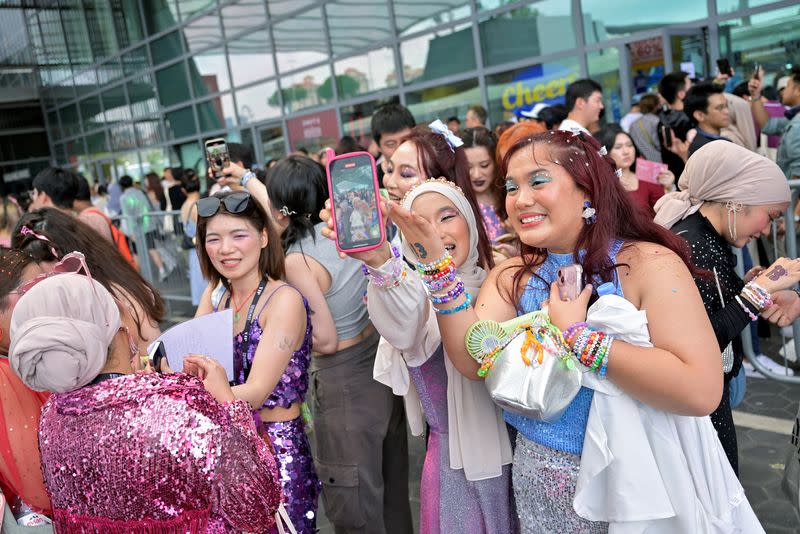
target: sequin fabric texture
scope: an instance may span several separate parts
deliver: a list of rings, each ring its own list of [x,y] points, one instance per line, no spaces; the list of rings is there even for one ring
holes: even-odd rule
[[[264,532],[274,526],[274,515],[282,499],[276,463],[265,442],[258,436],[249,408],[244,401],[219,404],[204,388],[200,381],[187,375],[136,374],[107,380],[69,393],[53,395],[43,409],[40,427],[40,445],[45,483],[53,505],[56,532],[177,534],[215,532]]]
[[[308,439],[305,433],[301,416],[289,422],[261,422],[256,413],[257,422],[270,438],[281,475],[281,482],[287,511],[299,534],[315,532],[318,497],[322,487],[315,469]],[[303,298],[307,316],[307,327],[304,340],[299,350],[295,351],[275,388],[263,405],[266,409],[278,406],[288,408],[294,403],[302,403],[308,388],[309,378],[308,370],[311,361],[312,329],[310,314],[307,301]],[[245,357],[251,366],[262,334],[262,330],[257,317],[251,324],[249,350],[244,354],[245,349],[242,332],[234,338],[234,373],[238,384],[245,383],[244,368]]]

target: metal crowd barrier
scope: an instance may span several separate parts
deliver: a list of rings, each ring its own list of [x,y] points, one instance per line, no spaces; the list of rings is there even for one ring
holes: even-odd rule
[[[771,235],[765,240],[772,245],[772,256],[766,266],[777,258],[783,256],[790,258],[798,258],[798,252],[797,233],[795,223],[795,210],[800,194],[800,180],[790,180],[789,183],[792,195],[790,204],[785,214],[784,219],[785,234],[782,240],[778,237],[778,222],[773,222]],[[743,352],[745,356],[755,369],[767,378],[786,383],[800,384],[800,376],[790,376],[785,372],[788,367],[787,350],[787,339],[782,328],[781,332],[781,346],[784,347],[782,356],[784,367],[784,373],[773,372],[757,359],[752,345],[751,330],[748,326],[742,333]],[[800,357],[800,318],[792,323],[794,353],[796,359]],[[741,249],[734,249],[737,257],[736,273],[743,278],[745,273]],[[758,263],[754,258],[754,263]]]
[[[174,322],[193,317],[195,309],[191,301],[188,260],[190,254],[196,254],[195,249],[183,249],[183,228],[180,218],[180,211],[149,212],[146,216],[134,218],[116,217],[114,223],[130,223],[121,225],[128,233],[128,237],[139,264],[142,276],[156,288],[164,300],[167,307],[167,321]],[[165,271],[160,272],[155,263],[157,258],[161,261]]]

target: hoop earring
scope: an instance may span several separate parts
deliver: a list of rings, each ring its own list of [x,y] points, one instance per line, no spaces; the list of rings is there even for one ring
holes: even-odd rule
[[[734,242],[738,239],[737,230],[737,213],[742,210],[744,204],[731,201],[727,201],[725,206],[728,211],[727,218],[728,228],[731,238]],[[732,220],[731,222],[731,214],[733,214]]]
[[[582,217],[586,225],[591,225],[595,223],[597,218],[596,215],[596,210],[591,206],[591,202],[589,200],[585,200],[583,206]]]

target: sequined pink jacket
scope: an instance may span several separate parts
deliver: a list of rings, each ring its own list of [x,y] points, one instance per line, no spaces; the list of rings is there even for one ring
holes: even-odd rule
[[[168,375],[140,374],[111,379],[65,394],[56,394],[44,405],[40,426],[40,444],[45,484],[52,500],[56,532],[67,532],[172,534],[218,532],[265,532],[273,526],[275,513],[281,501],[281,489],[276,463],[264,440],[258,436],[248,405],[243,400],[219,405],[198,380],[183,374]]]

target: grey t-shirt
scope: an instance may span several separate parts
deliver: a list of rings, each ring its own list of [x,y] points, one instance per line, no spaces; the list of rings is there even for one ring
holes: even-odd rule
[[[340,258],[334,242],[322,235],[321,231],[326,223],[318,223],[314,228],[314,235],[309,235],[289,247],[286,254],[301,253],[321,264],[329,273],[332,281],[331,286],[325,295],[326,301],[332,315],[340,341],[355,337],[370,323],[364,297],[367,287],[367,280],[361,270],[361,263],[349,257],[345,259]]]

